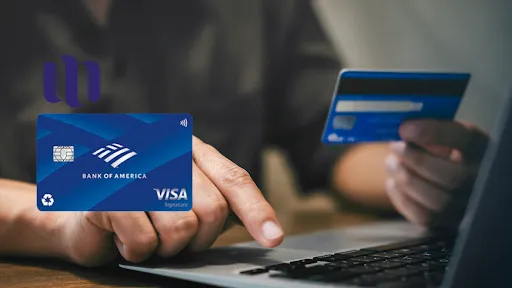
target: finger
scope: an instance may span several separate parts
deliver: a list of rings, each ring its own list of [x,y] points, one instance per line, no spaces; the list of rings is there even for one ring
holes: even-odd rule
[[[217,238],[223,231],[228,215],[229,208],[226,201],[218,189],[194,163],[193,168],[193,189],[194,193],[193,204],[193,210],[198,219],[199,225],[198,231],[189,245],[189,248],[194,251],[201,250],[208,248],[214,243]]]
[[[448,194],[437,186],[423,179],[400,164],[398,158],[394,155],[389,155],[386,160],[386,166],[397,187],[413,200],[419,204],[434,212],[438,212],[442,211],[449,199]]]
[[[160,257],[169,257],[177,254],[184,249],[197,232],[198,226],[198,220],[193,211],[181,211],[177,212],[149,212],[149,215],[154,226],[158,234],[159,240],[159,245],[156,252]]]
[[[446,189],[451,190],[465,186],[471,178],[474,168],[437,157],[425,151],[416,148],[403,142],[395,142],[390,145],[392,153],[398,157],[400,163],[421,177]]]
[[[426,119],[424,120],[414,120],[408,121],[401,125],[399,132],[403,140],[407,142],[412,142],[421,146],[428,146],[432,145],[450,147],[460,150],[463,154],[473,158],[481,158],[487,145],[488,139],[486,134],[473,125],[465,123],[450,121],[434,120]]]
[[[193,148],[193,156],[197,165],[219,190],[227,201],[233,211],[240,219],[250,234],[262,245],[266,247],[274,247],[280,244],[283,238],[283,233],[274,211],[270,205],[262,195],[260,191],[247,172],[220,154],[216,149],[209,145],[194,137]]]
[[[158,239],[155,231],[147,215],[143,212],[90,212],[85,215],[89,221],[100,228],[110,232],[115,233],[116,238],[115,242],[121,255],[128,261],[136,263],[143,261],[150,257],[158,245]]]
[[[427,226],[428,224],[429,214],[427,209],[418,204],[414,201],[399,188],[396,184],[394,178],[389,178],[386,182],[386,190],[389,198],[396,210],[410,222],[414,224]]]

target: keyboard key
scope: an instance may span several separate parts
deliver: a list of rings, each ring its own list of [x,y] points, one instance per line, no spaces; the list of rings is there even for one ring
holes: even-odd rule
[[[447,265],[447,263],[440,263],[437,261],[427,261],[429,262],[425,262],[418,264],[420,265],[427,268],[432,269],[445,268]]]
[[[349,259],[353,261],[367,263],[379,261],[383,261],[383,259],[378,257],[375,257],[372,255],[368,256],[361,256]]]
[[[357,250],[353,250],[355,251],[342,252],[333,254],[334,258],[340,260],[350,259],[356,257],[368,255],[375,253],[371,251]]]
[[[412,248],[404,248],[395,250],[391,250],[390,252],[403,255],[403,256],[413,254],[418,253],[420,252],[415,251],[412,246]]]
[[[409,255],[408,256],[408,257],[416,259],[432,260],[436,259],[445,258],[445,259],[449,257],[450,256],[446,253],[440,252],[424,252],[424,253]]]
[[[410,264],[412,264],[420,262],[423,260],[423,261],[427,261],[423,259],[414,258],[407,256],[404,257],[402,257],[389,259],[386,261],[393,263]]]
[[[429,243],[433,241],[433,239],[427,238],[422,238],[420,239],[415,239],[407,241],[385,245],[378,246],[366,248],[361,250],[368,251],[374,251],[378,252],[385,251],[396,250],[410,247],[415,246],[417,246]]]
[[[303,267],[303,265],[292,265],[288,263],[282,263],[280,264],[272,265],[265,267],[267,269],[273,271],[279,271],[284,272],[289,271]]]
[[[266,273],[268,272],[268,269],[264,268],[255,268],[257,269],[253,269],[240,272],[240,274],[249,275],[256,275]]]
[[[323,274],[327,274],[333,271],[338,271],[341,269],[340,268],[329,264],[325,264],[323,265],[318,265],[310,267],[305,267],[292,270],[284,271],[282,273],[278,274],[271,275],[270,277],[290,278],[293,279],[303,279],[314,275]]]
[[[313,260],[318,261],[324,261],[324,259],[333,259],[331,258],[335,256],[332,254],[326,254],[328,255],[317,256],[312,258]]]
[[[384,287],[395,287],[399,288],[437,286],[442,280],[448,262],[451,249],[447,243],[433,238],[425,238],[387,245],[318,256],[311,259],[305,259],[269,266],[261,269],[269,271],[277,271],[281,273],[271,274],[270,277],[281,277],[321,282],[336,283],[340,282],[363,287],[373,287],[377,285]],[[257,271],[253,273],[266,273]],[[323,265],[322,262],[329,262]]]
[[[371,263],[367,264],[367,266],[386,269],[391,269],[407,265],[404,263],[394,262],[390,262],[386,261],[384,262],[379,262]]]
[[[375,257],[386,258],[386,259],[400,257],[404,256],[404,255],[400,253],[396,253],[389,251],[386,251],[377,253],[373,254],[370,254]]]
[[[312,264],[317,262],[316,260],[310,259],[301,259],[303,260],[299,260],[290,262],[291,265],[307,265]]]
[[[312,258],[317,261],[332,262],[337,262],[342,260],[349,259],[360,256],[368,255],[373,253],[375,252],[367,251],[356,250],[354,251],[344,252],[327,255],[325,255]]]
[[[331,263],[342,268],[347,268],[356,266],[365,264],[364,263],[364,262],[355,261],[351,259],[345,260],[335,260],[333,259]]]
[[[362,266],[358,266],[344,270],[345,271],[351,272],[355,274],[364,274],[375,273],[384,269],[380,267],[364,266],[363,264]]]

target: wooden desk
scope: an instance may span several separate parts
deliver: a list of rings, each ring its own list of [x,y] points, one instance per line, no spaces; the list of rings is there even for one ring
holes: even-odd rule
[[[204,287],[197,284],[123,270],[115,266],[92,269],[87,269],[73,265],[56,261],[40,260],[34,260],[2,259],[0,263],[0,288],[17,288],[36,287],[40,288],[59,287],[87,288],[91,287],[169,287],[172,283],[172,287]],[[286,234],[290,235],[306,233],[325,229],[355,225],[370,222],[371,218],[355,215],[314,212],[298,212],[280,218]],[[253,240],[243,227],[235,227],[221,236],[214,246],[221,246]]]

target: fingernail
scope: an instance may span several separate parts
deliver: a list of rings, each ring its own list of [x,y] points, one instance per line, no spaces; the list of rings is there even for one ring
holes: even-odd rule
[[[406,146],[405,142],[392,142],[390,145],[390,149],[394,152],[398,154],[403,154],[404,151]]]
[[[400,130],[401,130],[401,133],[404,138],[414,138],[418,137],[419,133],[419,129],[418,125],[411,123],[407,123],[403,124]]]
[[[266,221],[262,226],[262,233],[265,239],[266,238],[268,240],[273,240],[279,238],[283,235],[283,231],[272,221]]]
[[[386,157],[385,162],[386,169],[391,173],[396,171],[398,168],[398,159],[397,157],[393,155],[390,155]]]

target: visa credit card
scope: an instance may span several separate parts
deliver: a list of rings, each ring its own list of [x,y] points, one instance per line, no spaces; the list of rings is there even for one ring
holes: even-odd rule
[[[446,120],[454,118],[469,82],[470,78],[470,73],[403,72],[393,71],[366,71],[344,70],[339,75],[329,113],[322,137],[322,142],[326,144],[346,144],[364,142],[400,141],[398,130],[404,120],[419,118],[442,119]]]
[[[40,114],[37,120],[37,207],[42,211],[187,211],[192,209],[192,117],[187,114]]]

